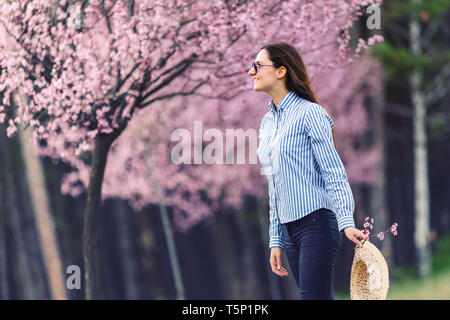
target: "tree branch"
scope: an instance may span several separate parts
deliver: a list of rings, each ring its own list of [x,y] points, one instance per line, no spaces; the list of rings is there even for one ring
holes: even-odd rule
[[[127,3],[128,14],[130,18],[134,15],[134,9],[135,1],[133,0],[128,0]]]
[[[424,32],[422,38],[422,48],[426,51],[432,38],[433,38],[439,28],[440,22],[440,21],[435,20],[431,20],[431,21]]]
[[[176,71],[166,78],[157,86],[146,93],[142,96],[142,101],[144,100],[151,95],[155,93],[172,82],[175,78],[182,74],[194,61],[194,60],[197,56],[196,54],[192,54],[191,57],[187,58],[183,60],[179,63],[165,72],[164,74],[165,74],[173,70],[177,70]]]
[[[139,62],[135,64],[135,65],[125,77],[126,78],[120,79],[120,75],[118,75],[118,79],[117,84],[115,90],[115,92],[119,92],[122,86],[130,77],[139,66],[140,64],[140,62]]]
[[[143,103],[141,103],[139,108],[141,108],[141,109],[159,100],[168,99],[172,98],[176,96],[184,96],[193,95],[195,92],[197,90],[203,85],[207,83],[207,81],[203,81],[198,83],[194,88],[187,92],[178,92],[162,95]]]
[[[112,29],[111,24],[109,18],[109,11],[115,3],[107,10],[104,5],[104,0],[101,0],[100,3],[100,9],[102,14],[105,18],[109,33],[112,34]]]
[[[430,87],[429,85],[430,90],[425,93],[425,102],[428,107],[434,104],[438,100],[447,94],[449,87],[444,81],[448,81],[450,74],[450,63],[447,63],[435,77],[431,82]]]

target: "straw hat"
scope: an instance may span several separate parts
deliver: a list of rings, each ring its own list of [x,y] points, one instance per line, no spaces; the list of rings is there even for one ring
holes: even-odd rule
[[[387,264],[383,256],[376,246],[366,240],[364,243],[362,248],[356,248],[351,271],[350,290],[350,294],[351,300],[385,300],[387,296],[387,292],[389,287],[389,277]]]

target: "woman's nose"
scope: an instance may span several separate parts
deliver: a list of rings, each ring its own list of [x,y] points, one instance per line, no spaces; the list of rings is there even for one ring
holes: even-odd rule
[[[252,66],[248,72],[248,74],[253,76],[254,75],[257,73],[255,72],[253,67]]]

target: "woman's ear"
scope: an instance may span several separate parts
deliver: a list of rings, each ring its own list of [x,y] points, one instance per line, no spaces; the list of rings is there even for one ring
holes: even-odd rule
[[[287,71],[286,67],[282,66],[277,69],[278,70],[277,77],[279,79],[281,79],[286,76]]]

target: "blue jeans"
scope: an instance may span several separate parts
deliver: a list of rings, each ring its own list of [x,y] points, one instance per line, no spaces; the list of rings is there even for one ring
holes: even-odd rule
[[[301,300],[334,300],[333,287],[333,274],[335,259],[339,251],[342,240],[342,236],[338,229],[336,217],[334,213],[330,210],[325,208],[321,208],[300,219],[288,223],[282,224],[283,237],[285,244],[285,250],[291,271],[299,288],[300,296]]]

